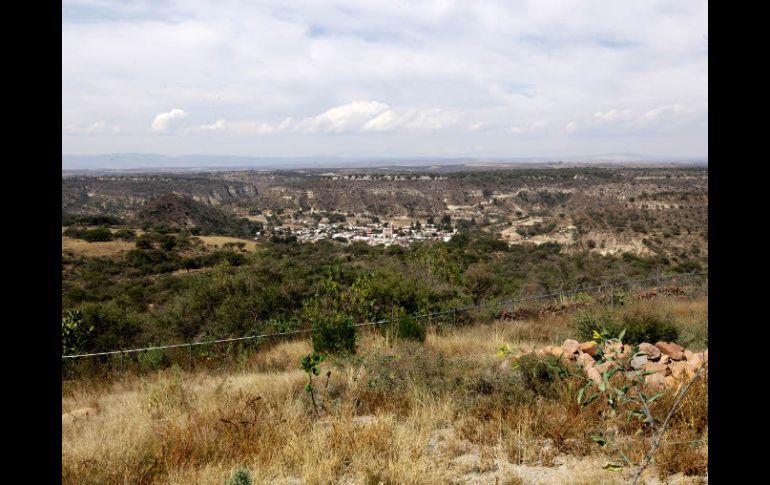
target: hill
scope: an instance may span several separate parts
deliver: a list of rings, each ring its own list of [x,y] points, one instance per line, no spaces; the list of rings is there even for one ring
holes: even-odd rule
[[[164,226],[190,229],[193,234],[208,235],[220,235],[249,238],[253,236],[255,232],[261,229],[261,224],[244,218],[237,218],[218,209],[196,201],[191,198],[172,193],[169,193],[149,200],[136,216],[137,221],[145,226]]]

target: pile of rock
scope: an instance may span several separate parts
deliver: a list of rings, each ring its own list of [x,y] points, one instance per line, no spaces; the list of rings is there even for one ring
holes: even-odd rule
[[[696,353],[686,349],[677,344],[668,342],[658,342],[654,345],[645,342],[638,345],[638,350],[633,354],[633,348],[617,339],[609,339],[603,346],[603,358],[597,363],[598,344],[592,341],[581,343],[567,338],[561,346],[548,346],[535,353],[542,355],[552,355],[575,362],[583,369],[587,377],[597,384],[602,382],[604,372],[615,367],[620,367],[618,372],[631,379],[636,379],[640,372],[654,372],[645,376],[645,383],[653,387],[668,388],[676,386],[694,376],[699,367],[708,361],[708,350]]]

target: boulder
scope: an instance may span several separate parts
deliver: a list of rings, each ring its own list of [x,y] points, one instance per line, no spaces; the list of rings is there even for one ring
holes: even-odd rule
[[[684,362],[675,361],[668,364],[671,371],[671,375],[676,379],[682,380],[687,378],[686,363]]]
[[[593,366],[600,374],[604,374],[604,372],[614,367],[618,367],[618,364],[613,361],[609,360],[611,361],[606,361],[600,364],[597,364]]]
[[[579,345],[579,350],[593,357],[596,355],[597,349],[598,346],[596,342],[592,341],[581,343]]]
[[[679,361],[684,359],[683,347],[680,346],[674,343],[659,342],[654,345],[663,353],[667,355],[673,360]]]
[[[695,354],[690,350],[686,349],[683,352],[685,358],[687,361],[691,361]]]
[[[642,368],[648,363],[648,359],[646,354],[638,354],[632,358],[630,364],[632,368],[637,370]]]
[[[671,374],[671,371],[667,365],[656,362],[648,361],[643,367],[644,371],[649,372],[656,372],[666,376]]]
[[[603,381],[602,376],[599,372],[595,367],[589,367],[585,372],[587,377],[592,380],[595,384],[600,385]]]
[[[621,341],[617,338],[613,338],[606,341],[603,349],[605,354],[609,353],[613,353],[617,354],[623,352],[623,345]]]
[[[580,347],[580,343],[575,340],[570,339],[566,339],[562,345],[562,349],[568,354],[577,354]]]
[[[617,354],[616,358],[624,359],[627,358],[632,355],[632,347],[628,344],[623,344],[622,352]]]
[[[645,385],[655,389],[662,389],[666,387],[666,377],[660,373],[656,373],[645,376]]]
[[[583,353],[578,356],[577,361],[579,365],[585,369],[589,368],[594,366],[595,362],[594,358],[589,354],[587,353]]]
[[[708,349],[706,349],[703,353],[704,358],[704,362],[707,362],[708,360]]]
[[[648,360],[655,361],[661,358],[661,352],[656,346],[646,342],[639,344],[639,351],[645,353],[647,356]]]
[[[663,354],[662,353],[658,362],[662,364],[666,364],[666,365],[670,363],[670,357],[667,355]]]

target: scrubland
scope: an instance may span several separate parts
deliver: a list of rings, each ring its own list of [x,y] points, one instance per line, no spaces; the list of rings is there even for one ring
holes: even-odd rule
[[[591,315],[600,316],[606,310],[589,308],[573,313],[510,321],[481,321],[457,327],[428,326],[425,342],[393,339],[372,328],[359,333],[356,355],[326,358],[313,381],[317,410],[305,389],[309,376],[299,368],[300,359],[313,351],[309,340],[279,341],[219,367],[197,363],[193,369],[173,367],[141,373],[127,372],[101,377],[63,381],[62,413],[93,407],[95,415],[62,424],[62,482],[70,484],[143,483],[186,484],[223,484],[238,469],[246,469],[255,483],[315,484],[550,483],[591,484],[628,483],[636,470],[617,453],[619,448],[631,463],[640,463],[650,447],[652,429],[629,416],[623,405],[613,407],[603,398],[582,406],[574,396],[581,383],[578,377],[562,378],[527,357],[503,369],[501,354],[525,355],[542,346],[577,336],[577,323]],[[642,478],[648,483],[700,483],[708,467],[708,375],[694,383],[674,416],[656,456]],[[613,312],[622,321],[628,315],[651,315],[676,326],[681,344],[697,350],[707,347],[708,298],[682,299],[662,298],[631,302]],[[665,417],[676,396],[669,391],[651,404],[652,415]],[[596,436],[602,436],[610,445],[600,446]]]

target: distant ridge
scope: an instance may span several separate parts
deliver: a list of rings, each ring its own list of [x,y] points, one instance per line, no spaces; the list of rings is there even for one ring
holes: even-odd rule
[[[125,153],[121,154],[87,155],[62,155],[62,171],[121,171],[150,170],[169,171],[246,169],[250,168],[267,170],[329,168],[361,168],[414,167],[444,165],[477,165],[584,163],[603,163],[607,164],[624,163],[666,163],[707,165],[707,158],[666,157],[646,156],[628,153],[567,157],[490,157],[480,158],[462,157],[452,158],[430,157],[389,158],[383,157],[346,157],[328,156],[298,157],[259,157],[216,155],[194,155],[168,156],[156,154]]]

